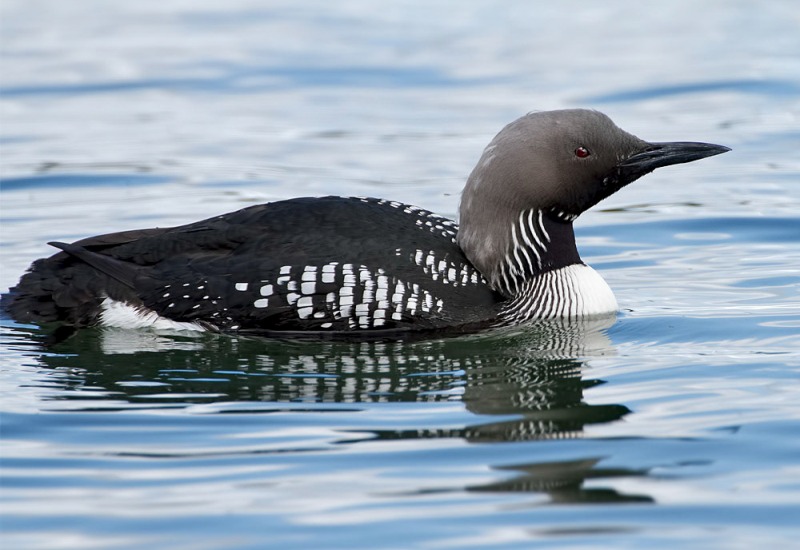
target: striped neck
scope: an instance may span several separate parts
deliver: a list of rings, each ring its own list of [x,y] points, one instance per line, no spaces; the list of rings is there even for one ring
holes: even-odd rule
[[[506,252],[488,277],[491,285],[499,292],[510,298],[518,296],[526,287],[529,281],[545,273],[575,264],[582,264],[577,249],[571,219],[559,216],[558,213],[545,214],[541,209],[523,210],[510,226],[510,236],[506,248]]]
[[[492,274],[490,282],[495,289],[510,298],[500,315],[500,325],[517,324],[536,319],[558,318],[575,319],[609,314],[617,311],[618,305],[611,289],[596,271],[582,262],[577,250],[572,222],[575,217],[559,211],[547,212],[538,209],[524,210],[511,225],[507,251]]]
[[[514,325],[535,319],[560,318],[572,320],[595,316],[607,315],[616,312],[618,308],[617,302],[609,286],[595,270],[584,264],[574,264],[542,273],[526,281],[520,290],[500,313],[501,325]]]

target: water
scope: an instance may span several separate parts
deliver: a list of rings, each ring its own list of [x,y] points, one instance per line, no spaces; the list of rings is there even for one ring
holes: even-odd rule
[[[794,2],[675,2],[646,9],[636,2],[558,4],[470,2],[377,6],[369,2],[188,2],[128,3],[7,0],[0,7],[0,121],[2,250],[1,288],[10,287],[33,259],[53,252],[45,243],[124,229],[184,223],[259,202],[304,195],[370,195],[402,200],[454,217],[463,181],[485,145],[502,126],[528,110],[582,106],[600,109],[629,131],[651,140],[702,140],[734,148],[721,157],[659,170],[583,215],[576,227],[582,257],[606,277],[623,310],[607,323],[565,327],[557,323],[443,341],[349,344],[267,341],[204,335],[88,330],[53,348],[37,329],[2,320],[2,537],[6,548],[587,548],[746,548],[791,547],[800,533],[800,182],[800,22]]]

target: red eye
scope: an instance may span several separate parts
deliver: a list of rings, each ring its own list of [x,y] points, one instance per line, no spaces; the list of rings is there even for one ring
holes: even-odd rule
[[[582,146],[576,148],[574,152],[575,155],[579,158],[585,158],[590,156],[591,152],[586,148]]]

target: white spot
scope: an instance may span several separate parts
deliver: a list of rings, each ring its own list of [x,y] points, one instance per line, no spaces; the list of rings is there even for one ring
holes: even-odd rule
[[[301,308],[309,307],[313,307],[313,298],[308,296],[300,297],[297,301],[296,307]]]
[[[344,287],[340,289],[339,290],[339,295],[342,296],[353,296],[353,288],[349,287]]]
[[[273,285],[271,284],[265,284],[267,285],[263,285],[260,289],[260,294],[263,296],[271,296],[273,293]]]
[[[313,310],[313,307],[304,307],[298,309],[298,314],[299,318],[304,319],[308,318],[312,314]]]
[[[399,312],[393,312],[392,317],[392,319],[398,321],[402,320],[402,314]]]
[[[313,314],[313,317],[318,319],[323,318],[326,316],[325,312],[318,311]]]
[[[373,324],[375,327],[379,327],[384,325],[385,324],[385,320],[382,318],[378,318],[374,320]]]
[[[345,274],[343,284],[347,286],[354,286],[356,282],[355,275],[351,274]]]
[[[457,281],[457,274],[455,269],[453,268],[449,268],[447,276],[450,281]]]
[[[305,270],[302,275],[301,280],[306,282],[311,281],[316,281],[317,277],[316,270],[316,266],[307,266]]]
[[[417,249],[415,253],[414,260],[417,265],[422,265],[422,259],[424,254],[421,250]]]
[[[294,305],[300,297],[300,294],[289,292],[286,297],[287,302],[291,305]]]
[[[373,314],[373,318],[376,319],[381,319],[385,317],[385,310],[381,309],[377,309]]]
[[[316,291],[316,283],[314,282],[303,282],[301,285],[301,291],[302,293],[307,295],[314,294]]]
[[[357,316],[361,316],[368,315],[369,313],[369,306],[370,305],[361,303],[355,305],[355,312]]]
[[[323,272],[322,275],[321,279],[323,283],[331,283],[335,282],[335,273],[333,272]]]
[[[354,301],[352,296],[348,296],[340,295],[339,299],[339,303],[340,307],[346,306],[350,306],[352,305]]]
[[[162,295],[163,298],[168,298],[170,295],[170,293],[168,292]]]
[[[277,278],[276,283],[279,285],[284,285],[289,281],[291,277],[287,275],[285,276],[281,276]]]
[[[267,308],[269,303],[269,300],[265,298],[261,298],[263,299],[258,299],[253,303],[254,307],[259,308]]]
[[[330,328],[332,327],[332,323],[330,322],[325,322],[327,323],[323,323],[319,326],[322,328]]]
[[[290,291],[296,291],[298,290],[298,286],[297,281],[294,280],[290,280],[286,288]]]
[[[280,275],[286,275],[290,274],[292,267],[290,266],[282,266],[280,269]]]
[[[386,300],[387,298],[388,293],[386,288],[380,288],[376,291],[375,296],[375,298],[379,301]]]

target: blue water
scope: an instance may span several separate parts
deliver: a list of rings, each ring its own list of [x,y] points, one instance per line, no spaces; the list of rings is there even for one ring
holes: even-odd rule
[[[155,3],[7,0],[0,4],[0,289],[11,287],[32,260],[54,252],[45,244],[130,228],[181,224],[260,202],[305,195],[371,195],[406,201],[455,217],[460,189],[482,149],[503,125],[530,110],[581,106],[603,110],[625,129],[652,141],[697,140],[732,147],[726,155],[654,172],[582,216],[575,226],[582,257],[603,275],[617,295],[622,311],[606,323],[550,323],[455,339],[405,343],[302,343],[148,331],[86,330],[53,347],[38,328],[1,320],[0,388],[2,548],[639,548],[789,548],[800,535],[800,106],[800,39],[794,2],[677,1],[646,8],[637,2],[576,3],[414,2],[386,6],[360,0],[341,2],[162,1]]]

